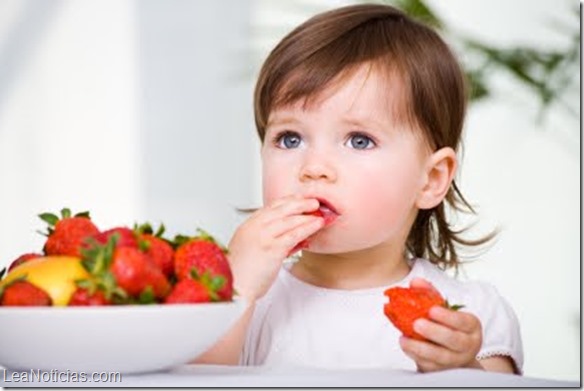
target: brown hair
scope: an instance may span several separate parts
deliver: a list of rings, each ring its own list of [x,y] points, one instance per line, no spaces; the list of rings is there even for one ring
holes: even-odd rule
[[[434,151],[444,147],[450,147],[457,151],[460,143],[466,108],[467,94],[464,76],[455,57],[440,36],[430,28],[410,18],[400,10],[386,5],[369,4],[343,7],[316,15],[289,33],[272,51],[264,62],[255,88],[254,105],[256,126],[260,138],[263,143],[268,117],[274,108],[292,104],[303,98],[306,102],[361,64],[373,64],[389,75],[397,73],[405,83],[404,109],[407,120],[421,130],[425,140]],[[434,208],[419,211],[408,237],[406,247],[413,256],[426,258],[445,269],[451,267],[457,268],[460,262],[456,249],[457,245],[474,246],[488,242],[495,234],[473,241],[462,238],[461,233],[465,230],[454,231],[447,221],[444,201]],[[455,210],[474,213],[473,209],[464,198],[454,180],[444,200]]]

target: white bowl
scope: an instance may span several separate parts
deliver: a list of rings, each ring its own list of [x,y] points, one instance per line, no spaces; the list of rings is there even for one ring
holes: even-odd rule
[[[15,370],[62,370],[93,372],[98,371],[118,371],[122,373],[137,373],[161,370],[186,363],[213,345],[239,318],[245,307],[245,303],[239,299],[232,302],[174,305],[144,305],[89,307],[0,307],[0,366]]]

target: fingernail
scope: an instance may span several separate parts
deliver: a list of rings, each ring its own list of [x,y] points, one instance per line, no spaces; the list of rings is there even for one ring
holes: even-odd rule
[[[414,321],[413,326],[414,331],[418,332],[419,333],[421,332],[424,326],[423,327],[423,322],[425,322],[425,319],[421,318],[422,319],[416,319],[418,320]]]

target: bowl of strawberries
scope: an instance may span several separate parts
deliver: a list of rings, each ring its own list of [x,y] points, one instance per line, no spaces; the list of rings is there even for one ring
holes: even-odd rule
[[[224,247],[202,229],[191,235],[177,235],[172,239],[165,237],[163,224],[155,232],[150,224],[112,227],[101,231],[86,212],[75,214],[65,207],[59,215],[45,213],[38,216],[49,225],[42,249],[21,255],[9,264],[8,268],[0,272],[0,322],[4,331],[0,335],[0,366],[16,370],[115,371],[122,373],[138,373],[163,370],[190,362],[220,339],[243,313],[246,304],[234,295],[232,275]]]

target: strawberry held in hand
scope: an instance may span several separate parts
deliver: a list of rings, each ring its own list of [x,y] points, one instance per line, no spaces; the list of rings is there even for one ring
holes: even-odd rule
[[[450,306],[446,300],[434,289],[418,287],[412,287],[408,288],[400,287],[394,287],[386,290],[384,294],[389,298],[389,302],[384,305],[384,313],[397,329],[398,329],[407,337],[422,341],[426,340],[425,338],[414,331],[413,325],[416,320],[420,318],[424,318],[429,319],[429,312],[432,307],[436,306],[440,306],[455,310],[463,307],[458,305]]]

